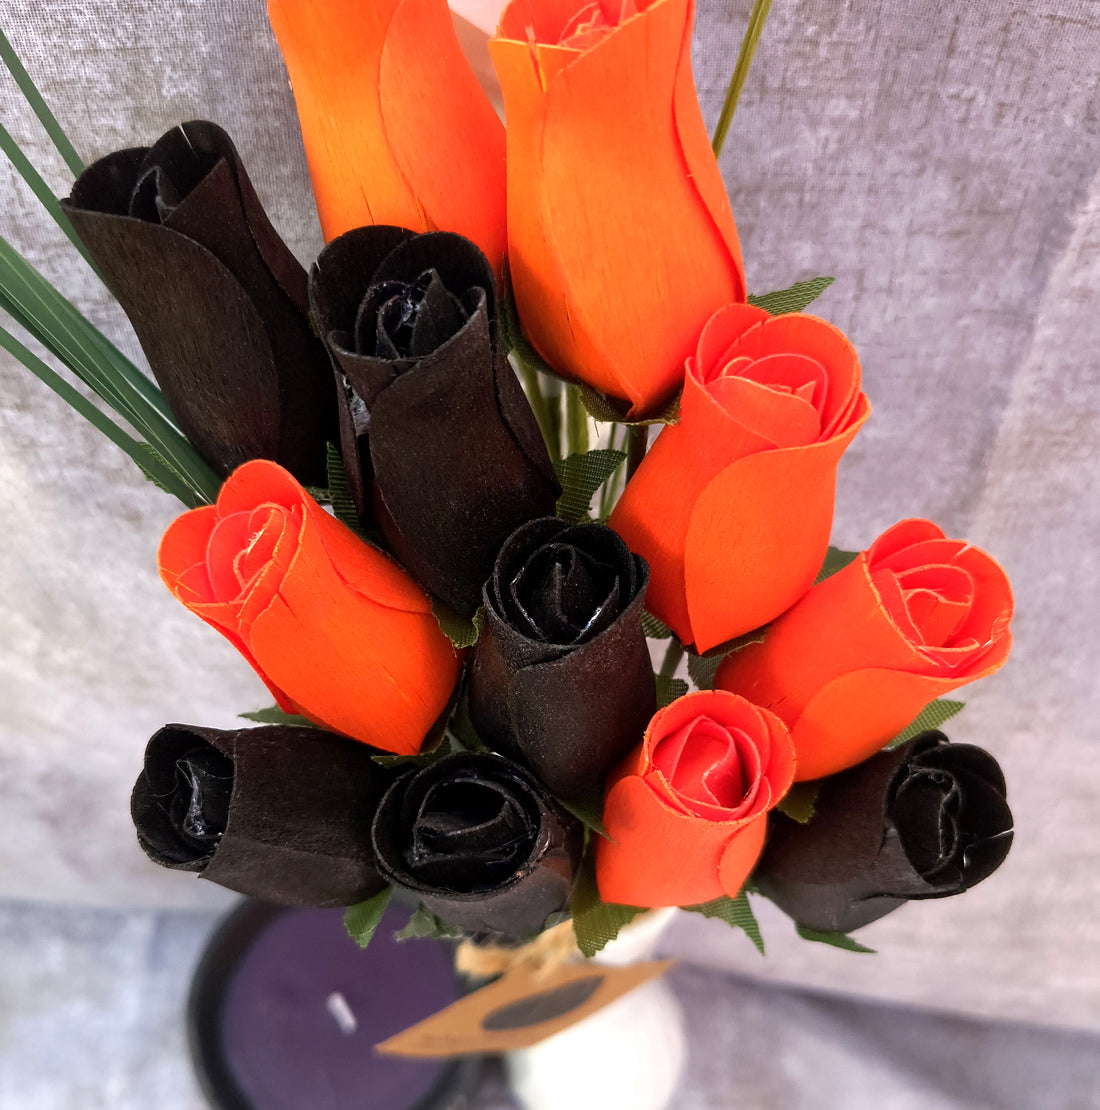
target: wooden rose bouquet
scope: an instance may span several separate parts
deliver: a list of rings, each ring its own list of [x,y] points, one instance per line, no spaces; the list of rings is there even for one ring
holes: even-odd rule
[[[722,919],[760,939],[746,892],[772,898],[809,938],[859,948],[846,934],[911,900],[955,895],[987,877],[1005,858],[1013,833],[1004,780],[993,756],[936,730],[961,707],[943,695],[1000,667],[1010,650],[1011,587],[995,560],[926,520],[902,520],[854,554],[829,547],[838,463],[871,414],[855,348],[835,326],[803,311],[831,278],[749,297],[734,218],[715,159],[768,6],[758,1],[714,144],[705,131],[690,68],[692,0],[510,0],[489,47],[503,93],[505,128],[461,55],[445,0],[268,0],[269,15],[290,72],[326,246],[306,273],[274,230],[229,136],[211,122],[185,122],[155,141],[81,165],[5,44],[5,59],[67,156],[77,180],[59,203],[9,141],[5,149],[129,314],[156,381],[136,369],[5,243],[0,254],[3,308],[98,397],[101,408],[5,330],[2,343],[187,506],[159,545],[159,573],[175,598],[232,643],[268,686],[275,704],[233,732],[171,723],[150,739],[131,805],[140,845],[155,862],[280,905],[348,906],[348,928],[365,945],[395,889],[416,905],[407,933],[518,943],[571,920],[579,949],[591,957],[644,908],[676,906]]]

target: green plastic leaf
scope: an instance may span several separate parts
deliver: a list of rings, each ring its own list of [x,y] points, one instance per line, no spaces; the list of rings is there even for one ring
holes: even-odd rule
[[[927,705],[914,720],[885,745],[886,750],[894,749],[923,732],[932,729],[938,729],[942,724],[956,715],[964,708],[964,702],[947,699],[937,699]]]
[[[398,755],[376,754],[371,757],[375,763],[388,768],[423,767],[446,755],[450,754],[454,749],[450,739],[446,734],[442,734],[434,744],[413,755]]]
[[[302,716],[287,713],[276,706],[239,714],[240,718],[266,725],[279,725],[308,728],[320,728],[316,724]]]
[[[578,947],[586,958],[591,958],[617,937],[621,929],[637,916],[645,912],[644,908],[602,902],[599,896],[592,853],[589,851],[582,866],[573,895],[571,905],[575,938]]]
[[[668,639],[672,637],[673,633],[668,627],[650,613],[643,611],[641,622],[643,631],[646,636],[650,638],[661,639]]]
[[[751,295],[747,297],[748,303],[764,309],[774,316],[802,311],[836,281],[834,277],[819,277],[796,283],[788,288],[761,295]]]
[[[629,404],[602,393],[581,382],[578,386],[582,403],[589,415],[599,422],[639,426],[678,423],[680,412],[680,394],[676,395],[660,410],[652,416],[639,420],[628,420]]]
[[[362,950],[369,945],[392,895],[392,887],[387,887],[372,898],[348,908],[345,912],[343,920],[345,928],[350,936]]]
[[[460,938],[467,936],[466,931],[450,925],[420,904],[414,912],[405,927],[395,934],[395,940]]]
[[[806,824],[812,819],[815,809],[816,801],[821,789],[821,780],[795,783],[781,800],[776,805],[777,810],[789,818],[801,824]]]
[[[797,925],[796,930],[799,936],[804,940],[827,944],[848,951],[859,953],[875,954],[876,950],[861,944],[850,936],[846,934],[834,932],[820,932]]]
[[[433,598],[431,608],[434,616],[441,630],[448,638],[456,649],[461,650],[471,647],[476,643],[484,623],[485,615],[484,606],[479,608],[472,619],[465,619],[440,600]]]
[[[707,918],[719,918],[732,927],[741,929],[746,933],[761,955],[765,955],[765,945],[754,913],[749,903],[746,893],[742,890],[735,899],[724,896],[704,904],[683,907],[686,911],[698,913]]]
[[[337,447],[330,443],[326,447],[326,463],[329,493],[334,516],[360,536],[364,536],[364,530],[355,506],[345,472],[342,453]]]
[[[657,706],[658,710],[664,708],[680,697],[688,693],[689,687],[685,680],[664,674],[657,674],[655,677]]]
[[[818,584],[835,574],[856,559],[860,553],[848,551],[830,546],[822,566],[815,580],[814,585]]]
[[[626,453],[616,449],[600,448],[581,454],[571,455],[554,465],[562,488],[562,493],[557,503],[557,516],[572,523],[578,523],[589,519],[592,498],[604,483],[626,459]]]
[[[579,820],[590,830],[606,838],[608,834],[602,822],[603,799],[601,794],[598,792],[588,796],[576,799],[557,799],[559,805]]]
[[[698,689],[712,689],[717,670],[721,662],[730,654],[741,650],[750,645],[763,642],[767,631],[767,625],[732,639],[709,650],[701,655],[689,652],[688,661],[688,673]]]

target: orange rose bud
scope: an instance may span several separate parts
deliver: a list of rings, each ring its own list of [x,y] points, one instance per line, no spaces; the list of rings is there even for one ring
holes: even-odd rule
[[[608,523],[652,568],[647,607],[684,641],[702,652],[771,621],[811,587],[824,559],[831,531],[838,461],[869,414],[856,353],[842,333],[821,319],[797,313],[771,317],[764,309],[733,303],[714,314],[701,332],[695,356],[688,361],[679,423],[664,429],[628,484]]]
[[[596,838],[596,876],[602,901],[647,907],[702,904],[726,895],[736,897],[763,850],[767,813],[791,787],[795,769],[794,749],[786,726],[776,715],[726,691],[701,691],[681,697],[653,716],[641,745],[612,774],[605,797],[603,821],[608,837]]]
[[[418,231],[455,231],[476,242],[499,273],[505,242],[505,143],[503,127],[462,53],[446,0],[268,0],[268,16],[284,57],[295,96],[317,206],[326,242],[359,225],[390,224]]]
[[[394,753],[413,755],[447,706],[458,677],[459,659],[433,617],[427,597],[393,561],[368,545],[316,504],[286,470],[267,460],[253,460],[237,468],[222,488],[216,504],[185,513],[167,529],[158,553],[160,575],[175,597],[232,642],[258,672],[285,711],[301,714],[317,724]]]
[[[502,87],[507,125],[509,265],[522,326],[539,353],[560,373],[630,403],[634,416],[650,413],[672,397],[681,384],[683,362],[708,316],[722,304],[745,298],[745,285],[738,237],[726,192],[701,116],[690,66],[693,0],[511,0],[488,47]]]
[[[963,541],[948,539],[932,521],[913,519],[895,524],[845,568],[817,585],[768,629],[764,640],[727,656],[716,674],[716,685],[750,698],[780,715],[790,728],[798,756],[799,780],[828,776],[864,761],[907,726],[931,700],[1000,668],[1009,654],[1013,599],[1006,573],[991,557]]]

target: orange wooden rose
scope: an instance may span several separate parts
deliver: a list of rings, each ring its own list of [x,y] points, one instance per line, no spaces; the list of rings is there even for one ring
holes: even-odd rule
[[[184,513],[166,531],[158,553],[160,575],[176,598],[228,638],[256,669],[283,709],[392,753],[414,754],[447,705],[457,680],[460,661],[432,615],[427,597],[398,566],[320,508],[287,471],[268,460],[253,460],[239,467],[224,484],[216,504]]]
[[[602,818],[609,837],[596,838],[596,872],[600,896],[604,901],[646,907],[701,904],[726,895],[737,896],[765,844],[765,815],[791,787],[795,768],[794,750],[786,727],[776,715],[726,691],[703,691],[682,696],[653,717],[641,745],[611,774]]]
[[[476,242],[499,273],[505,242],[505,142],[503,128],[461,51],[446,0],[268,0],[268,16],[282,51],[294,92],[319,215],[326,241],[364,224],[391,224],[419,231],[455,231]]]
[[[745,298],[743,266],[733,217],[698,105],[690,64],[693,0],[511,0],[489,49],[502,86],[507,124],[509,263],[521,322],[538,352],[560,373],[630,403],[636,416],[660,407],[680,386],[683,362],[708,316],[722,304]]]
[[[717,671],[716,684],[772,709],[789,725],[798,755],[798,779],[812,779],[832,774],[865,760],[912,721],[929,701],[1000,668],[1011,649],[1012,592],[1004,571],[990,556],[960,540],[947,539],[937,526],[928,520],[907,520],[894,525],[844,569],[819,584],[768,629],[764,641],[730,654]]]
[[[679,423],[664,429],[628,484],[608,523],[646,560],[652,572],[646,606],[684,641],[702,652],[770,621],[794,603],[811,586],[826,554],[832,522],[838,461],[869,414],[856,353],[842,333],[821,319],[799,313],[772,317],[763,309],[733,303],[714,314],[702,331],[694,357],[688,360]]]

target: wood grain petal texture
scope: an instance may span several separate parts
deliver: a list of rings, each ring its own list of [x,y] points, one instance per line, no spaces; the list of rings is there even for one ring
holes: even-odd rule
[[[547,15],[525,0],[513,0],[490,47],[503,91],[508,129],[509,260],[520,317],[537,351],[559,372],[631,404],[633,416],[657,409],[681,384],[683,363],[707,317],[722,304],[744,299],[745,289],[739,243],[721,177],[708,143],[690,69],[691,0],[655,0],[584,52],[553,44],[572,13],[567,5]],[[540,41],[528,42],[529,27]]]
[[[505,143],[503,127],[463,56],[445,0],[318,0],[268,0],[268,14],[291,78],[322,229],[327,240],[367,224],[391,224],[419,231],[453,230],[478,243],[498,273],[505,246]]]
[[[324,449],[335,430],[335,398],[322,347],[309,329],[305,273],[270,225],[230,138],[215,125],[196,120],[172,130],[151,148],[122,151],[94,163],[76,183],[64,209],[131,322],[169,406],[185,434],[214,468],[224,475],[251,458],[266,458],[279,462],[307,484],[324,484]],[[204,157],[215,164],[158,224],[126,214],[135,185],[149,166],[178,164]]]
[[[866,759],[913,720],[928,702],[1000,668],[1012,647],[1006,616],[995,624],[991,638],[954,667],[947,667],[901,631],[886,609],[872,578],[870,550],[812,590],[770,627],[763,643],[751,645],[727,657],[717,671],[716,685],[742,695],[775,712],[790,726],[798,755],[798,781],[831,775]],[[995,589],[1008,590],[1003,573],[996,567]],[[1011,614],[1011,594],[1000,593]],[[929,522],[903,522],[885,536],[912,524]]]
[[[397,754],[415,754],[452,695],[459,669],[457,655],[436,624],[427,597],[393,561],[368,545],[317,505],[285,472],[271,464],[256,462],[238,469],[225,485],[217,505],[182,515],[166,532],[158,557],[162,577],[175,596],[234,643],[280,697],[280,705],[327,728]],[[210,548],[218,520],[261,507],[284,512],[285,522],[264,565],[232,599],[215,600],[209,584]]]

